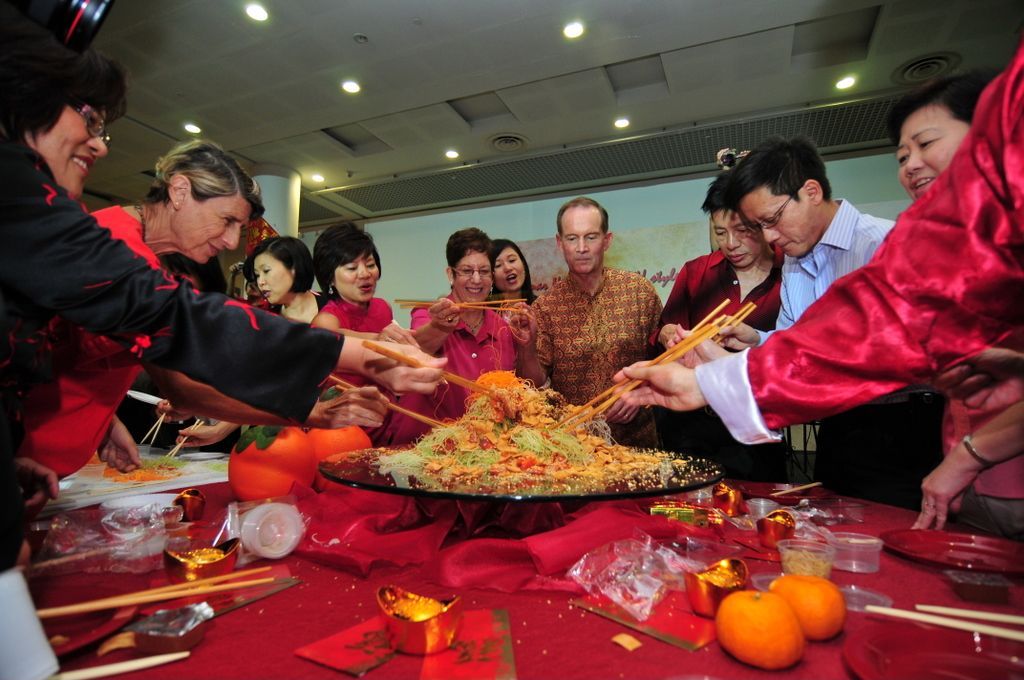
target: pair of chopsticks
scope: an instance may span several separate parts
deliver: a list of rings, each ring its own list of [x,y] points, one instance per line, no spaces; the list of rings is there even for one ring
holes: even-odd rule
[[[769,494],[770,497],[777,497],[802,491],[823,485],[821,481],[817,481],[774,492]]]
[[[273,582],[276,578],[270,577],[238,581],[233,580],[246,576],[250,576],[270,570],[270,565],[180,584],[175,584],[68,605],[37,610],[38,618],[44,619],[85,613],[186,597],[193,597],[240,588],[250,587]],[[222,584],[225,580],[233,582]]]
[[[476,309],[500,308],[507,305],[513,305],[520,302],[526,302],[526,298],[509,299],[473,302],[461,302],[455,303],[457,308]],[[401,308],[428,308],[438,303],[438,300],[396,299],[394,302]]]
[[[738,324],[757,308],[754,303],[747,302],[734,315],[715,318],[729,303],[729,299],[725,299],[695,326],[688,337],[651,361],[655,365],[675,361],[707,339],[717,340],[722,328]],[[607,410],[626,393],[639,387],[643,381],[639,380],[631,380],[624,383],[614,385],[602,392],[558,423],[555,427],[563,427],[571,423],[578,425],[599,415]]]
[[[387,400],[387,408],[411,418],[429,426],[433,428],[444,425],[441,422],[400,406]],[[356,388],[357,386],[333,375],[329,375],[328,379],[339,387],[346,390]]]
[[[915,605],[915,611],[869,605],[864,608],[867,612],[955,629],[984,634],[1000,638],[1024,642],[1024,631],[968,621],[950,617],[955,616],[969,619],[1024,625],[1024,616],[1019,616],[974,610],[928,605]],[[935,614],[947,614],[951,616],[940,616]]]
[[[187,435],[183,437],[182,441],[179,442],[163,457],[168,458],[174,458],[180,451],[189,439]],[[194,423],[185,429],[188,430],[192,429],[201,423],[201,419],[197,416]]]
[[[378,354],[414,368],[422,368],[425,367],[415,359],[403,353],[392,350],[375,342],[367,340],[362,341],[364,347]],[[493,393],[490,389],[475,382],[453,373],[442,371],[442,375],[447,381],[470,390],[488,394]]]
[[[139,443],[141,445],[145,445],[147,440],[152,434],[150,445],[154,444],[160,428],[166,418],[166,414],[161,414],[153,425],[142,438]]]

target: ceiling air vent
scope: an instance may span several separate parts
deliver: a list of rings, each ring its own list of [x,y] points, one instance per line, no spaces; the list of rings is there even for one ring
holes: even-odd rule
[[[943,52],[916,58],[905,63],[896,69],[892,75],[892,80],[898,84],[905,85],[916,85],[933,78],[949,74],[958,66],[961,60],[960,56],[951,52]]]
[[[492,148],[499,152],[506,153],[518,152],[526,149],[527,145],[527,140],[524,136],[513,133],[502,133],[491,137],[490,142]]]

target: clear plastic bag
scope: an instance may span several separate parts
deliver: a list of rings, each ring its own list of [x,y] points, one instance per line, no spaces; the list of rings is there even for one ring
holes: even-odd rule
[[[257,501],[233,502],[227,506],[215,543],[238,537],[241,543],[238,566],[260,559],[279,559],[288,555],[297,547],[305,533],[308,521],[297,509],[295,497],[290,495]]]

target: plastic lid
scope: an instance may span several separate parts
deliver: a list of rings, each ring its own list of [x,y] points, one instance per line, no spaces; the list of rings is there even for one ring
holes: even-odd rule
[[[768,591],[771,583],[777,578],[781,577],[783,574],[775,572],[771,572],[767,573],[760,573],[752,575],[750,580],[754,588],[760,591]]]
[[[853,585],[845,585],[840,587],[840,589],[844,596],[847,608],[850,611],[863,612],[868,605],[873,605],[885,607],[890,607],[893,603],[892,598],[884,594],[861,587]]]
[[[264,558],[276,559],[286,556],[295,549],[305,532],[305,527],[298,511],[294,506],[286,503],[266,503],[248,511],[242,516],[241,537],[244,548]]]

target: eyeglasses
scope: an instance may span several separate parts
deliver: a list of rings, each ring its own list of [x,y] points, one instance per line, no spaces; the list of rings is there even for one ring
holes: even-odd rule
[[[461,278],[470,279],[475,275],[479,275],[482,278],[489,278],[492,274],[492,268],[486,268],[476,269],[468,267],[454,268],[455,273]]]
[[[761,229],[770,228],[775,226],[781,218],[783,212],[788,204],[793,200],[794,196],[790,195],[789,197],[772,216],[766,220],[757,221],[752,224]]]
[[[111,144],[111,138],[106,129],[106,124],[102,115],[89,105],[85,103],[76,102],[69,105],[85,120],[87,130],[92,136],[100,139],[109,148]]]

